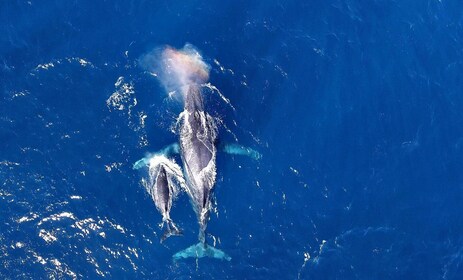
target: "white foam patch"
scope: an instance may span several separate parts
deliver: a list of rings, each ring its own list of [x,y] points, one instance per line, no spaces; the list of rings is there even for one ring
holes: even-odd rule
[[[116,91],[112,93],[112,94],[106,101],[107,106],[111,110],[120,110],[118,111],[128,110],[129,116],[132,108],[137,105],[137,101],[135,97],[135,89],[132,83],[125,82],[124,77],[120,76],[115,84]]]
[[[80,64],[80,65],[85,67],[86,66],[91,65],[91,63],[84,59],[80,58],[79,57],[78,61]]]
[[[22,223],[32,221],[34,220],[39,216],[35,213],[30,213],[29,216],[24,216],[17,220],[17,223]]]
[[[14,99],[20,97],[24,97],[30,94],[31,93],[27,90],[22,90],[24,91],[13,92],[11,98],[12,99]]]
[[[48,63],[42,64],[37,65],[36,69],[41,69],[48,70],[49,68],[53,68],[55,66],[53,62]]]
[[[139,147],[143,147],[148,145],[146,133],[144,129],[146,116],[147,115],[142,112],[135,113],[138,115],[133,115],[134,108],[138,105],[138,101],[135,94],[135,89],[134,85],[132,81],[126,81],[124,77],[120,76],[115,83],[115,91],[110,95],[106,101],[106,104],[109,110],[113,112],[119,111],[122,114],[127,116],[128,122],[128,126],[135,132],[137,132],[139,139]],[[108,172],[114,167],[108,166],[111,168],[106,168]]]
[[[51,259],[50,262],[55,268],[55,272],[53,273],[58,279],[60,278],[64,278],[64,275],[66,275],[72,279],[77,279],[77,277],[76,273],[71,270],[70,269],[67,265],[63,264],[57,259],[55,258],[56,259]]]
[[[211,90],[213,92],[217,93],[222,100],[228,105],[230,106],[233,111],[236,111],[235,107],[233,106],[228,98],[226,98],[218,88],[210,83],[205,83],[201,85]]]
[[[76,220],[75,216],[71,213],[67,212],[61,212],[63,213],[55,214],[54,214],[48,217],[42,219],[38,224],[39,226],[46,222],[53,221],[59,221],[65,219]]]
[[[214,59],[214,63],[218,66],[221,72],[225,74],[227,72],[228,72],[233,75],[235,74],[233,70],[232,69],[228,69],[223,66],[217,59]]]
[[[139,115],[139,119],[140,125],[143,129],[145,126],[146,118],[148,117],[144,112],[140,112]]]
[[[38,264],[42,265],[44,269],[47,273],[47,278],[52,279],[78,279],[75,272],[71,270],[69,266],[58,259],[53,257],[49,258],[43,257],[33,250],[27,249],[26,251],[29,256],[28,256],[26,260]]]
[[[122,165],[122,163],[114,162],[112,163],[111,163],[107,165],[105,165],[105,169],[107,172],[111,172],[114,168],[114,170],[119,170],[119,169]]]
[[[9,167],[17,166],[21,165],[19,163],[5,160],[3,161],[2,162],[1,160],[0,165],[3,165]]]
[[[40,237],[47,243],[51,243],[57,240],[57,239],[52,233],[47,231],[43,229],[41,229],[39,233],[39,237]]]
[[[296,169],[290,166],[289,168],[295,175],[299,176],[299,171]]]
[[[3,197],[1,198],[12,196],[12,194],[7,192],[8,191],[2,190],[0,190],[0,197]]]
[[[90,234],[92,232],[101,230],[101,226],[97,224],[93,218],[88,218],[86,219],[80,220],[75,222],[71,227],[79,229],[84,236],[86,236]]]
[[[107,219],[103,220],[99,220],[98,223],[100,225],[109,224],[111,228],[115,229],[121,233],[122,234],[126,234],[126,229],[120,225],[117,224]]]
[[[303,264],[299,270],[298,273],[298,279],[300,279],[301,273],[301,271],[305,268],[306,264],[310,261],[311,257],[309,253],[310,252],[304,252],[304,260]]]
[[[43,265],[45,265],[47,263],[45,259],[36,253],[34,252],[32,252],[32,254],[35,258],[35,261]]]
[[[97,68],[91,63],[91,62],[83,58],[79,57],[67,57],[59,59],[54,59],[51,61],[47,63],[39,64],[35,67],[34,71],[44,70],[48,70],[56,67],[59,65],[67,63],[65,62],[72,64],[77,64],[83,67]]]

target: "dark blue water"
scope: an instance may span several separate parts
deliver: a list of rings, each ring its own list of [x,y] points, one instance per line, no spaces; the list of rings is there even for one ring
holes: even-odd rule
[[[0,2],[0,251],[0,279],[70,279],[74,278],[157,279],[410,279],[463,279],[463,82],[463,2],[454,0],[374,1],[358,0],[332,1],[4,1]],[[220,128],[220,141],[235,140],[264,154],[258,162],[245,157],[218,154],[218,180],[215,191],[217,210],[209,220],[208,239],[233,257],[230,263],[207,259],[172,262],[172,254],[196,242],[198,223],[185,195],[175,203],[172,215],[186,233],[159,244],[161,216],[139,182],[145,174],[132,170],[132,164],[145,154],[177,140],[170,128],[180,109],[177,103],[168,100],[159,82],[138,66],[138,58],[154,48],[168,44],[180,49],[187,41],[198,48],[212,68],[210,81],[232,102],[235,112],[212,92],[206,92],[207,108],[230,129]]]

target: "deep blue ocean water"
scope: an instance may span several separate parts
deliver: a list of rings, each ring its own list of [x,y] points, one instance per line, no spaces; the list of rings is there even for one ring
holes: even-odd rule
[[[435,0],[211,1],[0,1],[0,240],[0,279],[91,279],[104,278],[127,279],[463,279],[463,14],[463,2],[455,0]],[[179,104],[169,100],[161,84],[138,65],[138,59],[152,49],[166,44],[180,49],[187,42],[197,47],[211,67],[211,82],[229,99],[235,111],[212,91],[204,93],[208,110],[223,121],[219,135],[220,141],[234,141],[262,152],[260,161],[218,153],[218,179],[215,190],[216,210],[208,224],[209,241],[232,256],[231,262],[206,259],[172,262],[171,255],[197,241],[197,221],[185,194],[176,201],[171,215],[184,230],[184,237],[173,237],[159,244],[161,216],[139,182],[146,174],[132,170],[132,163],[147,153],[177,140],[170,128],[179,111]]]

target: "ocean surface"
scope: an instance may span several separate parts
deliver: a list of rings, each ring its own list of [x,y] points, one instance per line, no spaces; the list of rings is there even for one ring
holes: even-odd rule
[[[2,0],[0,6],[0,279],[440,279],[463,279],[463,2],[458,0],[412,0],[204,1],[24,1]],[[208,112],[220,120],[219,142],[236,142],[260,152],[264,156],[259,160],[217,153],[217,181],[214,193],[215,209],[208,224],[207,241],[233,257],[230,262],[204,258],[172,262],[172,254],[197,242],[198,224],[186,194],[175,201],[171,215],[184,231],[184,237],[172,237],[160,244],[162,218],[140,182],[147,175],[132,168],[132,164],[146,154],[178,140],[171,128],[182,106],[171,98],[156,78],[139,66],[139,58],[152,50],[166,45],[181,49],[187,42],[195,46],[211,68],[210,85],[203,92]]]

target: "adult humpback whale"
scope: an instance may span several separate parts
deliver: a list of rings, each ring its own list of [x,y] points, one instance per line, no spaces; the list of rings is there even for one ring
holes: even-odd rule
[[[214,118],[205,110],[201,89],[203,84],[207,82],[209,75],[209,67],[202,59],[201,55],[191,45],[187,45],[181,50],[176,50],[170,47],[147,55],[141,63],[148,64],[148,69],[153,71],[171,95],[179,94],[184,108],[178,119],[178,125],[179,144],[171,144],[156,154],[172,155],[179,152],[182,161],[184,178],[186,183],[182,185],[189,198],[198,220],[199,225],[198,244],[192,246],[173,255],[173,259],[210,257],[227,260],[232,259],[222,251],[207,244],[205,234],[212,205],[211,199],[216,180],[217,128]],[[231,154],[243,154],[258,159],[261,155],[253,150],[236,144],[220,146],[222,150]],[[138,168],[148,163],[151,155],[136,162],[133,168]]]
[[[216,146],[217,128],[213,119],[205,110],[201,90],[201,84],[207,81],[209,77],[209,67],[203,61],[200,55],[191,48],[180,51],[170,48],[166,48],[163,53],[164,63],[170,73],[179,83],[179,90],[183,99],[184,109],[179,118],[179,135],[180,151],[186,183],[186,189],[199,223],[199,243],[173,255],[174,260],[191,257],[201,257],[205,256],[228,260],[232,259],[228,255],[206,243],[205,232],[211,209],[212,192],[216,182]]]
[[[197,217],[199,225],[199,243],[177,253],[173,256],[174,260],[191,257],[202,257],[207,256],[221,259],[230,260],[231,258],[222,251],[207,245],[205,237],[205,232],[210,212],[212,208],[211,204],[212,192],[215,185],[216,177],[216,154],[217,150],[215,145],[216,141],[217,129],[213,118],[205,111],[199,85],[197,84],[190,84],[186,90],[184,97],[184,110],[181,115],[180,135],[179,139],[181,156],[184,168],[184,174],[187,182],[186,186],[192,205]]]

